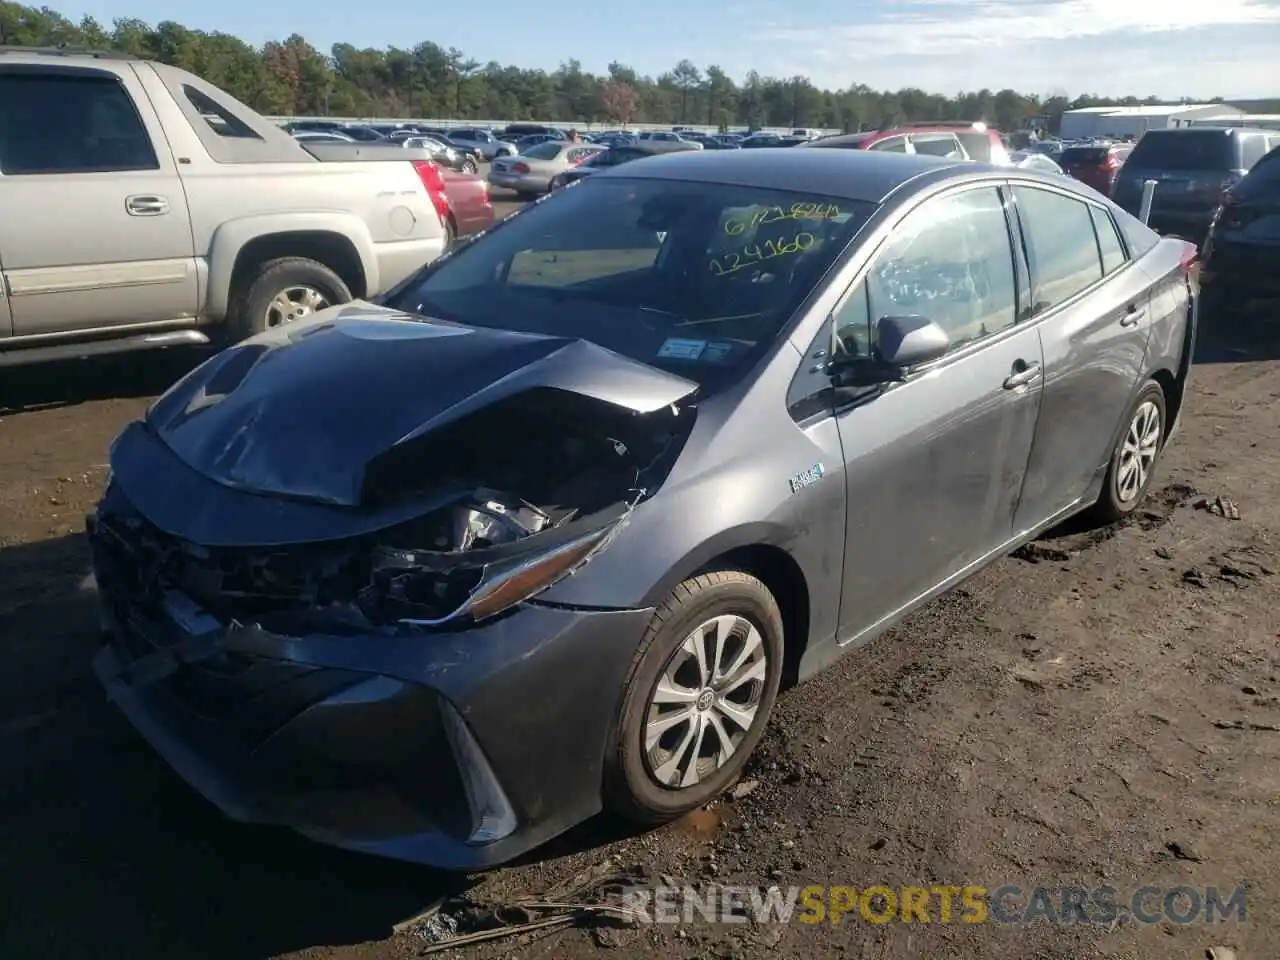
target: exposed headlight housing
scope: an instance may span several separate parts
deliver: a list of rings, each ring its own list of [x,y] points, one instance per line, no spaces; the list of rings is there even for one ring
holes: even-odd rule
[[[484,549],[460,553],[442,553],[386,547],[374,549],[372,582],[359,594],[359,606],[371,621],[423,627],[438,627],[486,620],[540,594],[578,569],[608,545],[622,524],[617,520],[575,535],[558,536],[549,544],[541,536],[524,542],[526,548],[513,554],[509,548]]]

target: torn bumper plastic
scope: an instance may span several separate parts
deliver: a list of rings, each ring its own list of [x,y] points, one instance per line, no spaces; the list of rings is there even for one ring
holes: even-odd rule
[[[94,666],[108,694],[142,735],[188,783],[233,819],[284,825],[330,845],[451,869],[477,869],[507,862],[598,811],[603,759],[629,661],[648,623],[649,611],[583,611],[528,604],[490,623],[452,633],[286,636],[257,627],[220,622],[171,590],[158,605],[138,603],[113,582],[110,560],[94,549],[106,640]]]

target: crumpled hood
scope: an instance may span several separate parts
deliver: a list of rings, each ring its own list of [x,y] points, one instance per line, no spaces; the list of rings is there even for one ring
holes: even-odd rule
[[[469,327],[414,317],[386,308],[359,302],[323,311],[309,321],[272,330],[223,351],[177,383],[150,409],[147,424],[184,463],[203,475],[236,489],[350,506],[360,505],[367,464],[382,453],[498,401],[533,388],[556,388],[645,414],[673,404],[697,390],[695,383],[622,356],[584,340]]]

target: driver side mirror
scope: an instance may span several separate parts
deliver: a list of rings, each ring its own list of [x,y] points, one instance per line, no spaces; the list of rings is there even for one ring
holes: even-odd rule
[[[836,356],[829,367],[836,386],[872,386],[906,381],[909,368],[938,359],[946,354],[951,347],[950,337],[939,325],[920,315],[881,317],[876,324],[874,357]]]

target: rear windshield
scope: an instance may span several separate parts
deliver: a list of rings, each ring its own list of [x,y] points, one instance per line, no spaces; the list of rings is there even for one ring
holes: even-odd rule
[[[1100,165],[1105,162],[1109,152],[1109,148],[1101,147],[1075,147],[1066,149],[1062,152],[1060,161],[1063,166],[1078,165]]]
[[[1138,143],[1130,158],[1130,166],[1143,169],[1191,171],[1206,170],[1228,170],[1236,167],[1231,139],[1225,130],[1184,131],[1155,131],[1147,133]]]
[[[563,145],[557,141],[551,140],[539,143],[523,151],[524,156],[534,159],[545,160],[555,159],[559,154]]]

